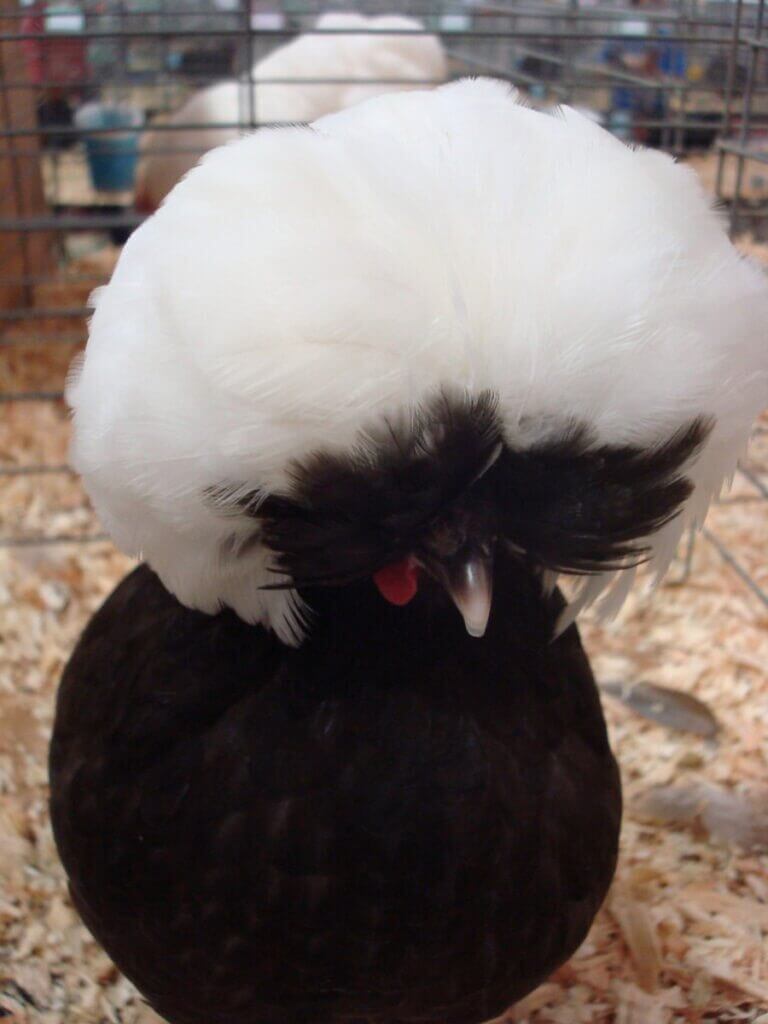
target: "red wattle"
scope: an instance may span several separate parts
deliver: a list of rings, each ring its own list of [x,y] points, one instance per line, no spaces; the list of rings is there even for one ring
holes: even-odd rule
[[[418,587],[417,571],[416,566],[409,556],[399,562],[386,566],[375,573],[373,579],[382,596],[393,605],[402,606],[408,603],[416,594]]]

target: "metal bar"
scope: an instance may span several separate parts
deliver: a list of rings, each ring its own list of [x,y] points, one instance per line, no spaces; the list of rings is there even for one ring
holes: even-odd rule
[[[580,61],[576,59],[571,59],[570,63],[573,71],[586,71],[596,76],[598,80],[595,84],[599,86],[604,84],[603,79],[614,79],[619,82],[634,85],[639,88],[656,89],[668,89],[677,85],[680,80],[672,78],[659,78],[651,80],[621,69]],[[518,54],[534,57],[540,61],[559,66],[566,70],[569,65],[569,60],[568,56],[523,46],[514,48]],[[591,83],[579,78],[578,85],[582,88],[588,88]],[[693,91],[689,85],[688,91]]]
[[[105,39],[160,39],[168,37],[174,40],[185,39],[208,39],[213,35],[225,37],[237,37],[242,35],[242,28],[217,29],[213,33],[209,28],[189,29],[170,28],[150,29],[132,27],[128,29],[97,29],[86,32],[75,30],[57,32],[53,34],[43,31],[34,32],[0,33],[0,42],[42,41],[80,39],[86,38],[90,40]],[[291,30],[269,29],[263,33],[279,39],[296,34]],[[312,34],[355,35],[366,34],[356,30],[337,30],[325,32],[321,31]],[[393,30],[388,34],[422,35],[424,30]]]
[[[116,228],[129,228],[136,227],[146,219],[144,215],[133,212],[100,215],[97,223],[96,218],[87,216],[40,216],[22,217],[15,220],[7,218],[0,218],[0,233],[16,231],[27,232],[52,230],[75,231],[89,231],[99,228],[107,229]]]
[[[282,78],[277,77],[255,79],[255,85],[324,85],[335,84],[346,85],[351,83],[363,85],[396,85],[407,84],[417,86],[422,85],[426,86],[442,84],[442,80],[420,77],[374,78],[353,76],[344,78],[314,78],[310,77]],[[41,86],[53,88],[73,88],[73,82],[64,83],[52,80],[33,84],[26,82],[8,82],[7,87],[8,91],[38,91]],[[60,126],[50,129],[40,126],[33,133],[43,135],[52,133],[75,136],[84,134],[83,129]],[[86,134],[133,133],[147,131],[146,127],[127,128],[123,126],[115,128],[89,128]],[[178,79],[162,76],[149,83],[140,86],[146,89],[158,89],[171,85],[179,85]],[[208,77],[197,77],[186,84],[203,86],[223,81],[220,75]],[[162,128],[169,131],[178,130],[172,125],[157,125],[158,129]],[[92,83],[83,81],[78,86],[84,88]],[[239,82],[245,90],[247,81]]]
[[[74,345],[85,344],[87,339],[82,336],[72,336],[55,334],[55,336],[24,337],[20,338],[0,338],[0,348],[9,348],[18,347],[25,348],[49,345]]]
[[[690,528],[687,532],[685,552],[683,559],[683,567],[682,572],[679,578],[673,581],[673,585],[678,586],[685,584],[690,577],[692,571],[692,567],[696,544],[696,531]]]
[[[0,466],[0,477],[19,477],[39,475],[53,475],[64,474],[75,475],[76,471],[67,464],[53,465],[40,465]]]
[[[759,493],[763,498],[768,499],[768,488],[752,470],[746,467],[740,465],[738,468],[739,470]]]
[[[255,58],[254,53],[254,35],[251,14],[252,9],[251,0],[242,0],[242,14],[244,31],[246,43],[247,85],[247,122],[252,128],[256,126],[257,121],[256,114],[256,105],[254,71]]]
[[[754,580],[750,574],[732,554],[724,543],[708,528],[704,526],[701,531],[706,540],[715,548],[723,560],[767,608],[768,606],[768,594]]]
[[[410,78],[403,76],[393,78],[379,77],[368,77],[355,75],[342,78],[324,77],[283,77],[255,78],[255,85],[273,85],[378,84],[440,85],[443,81],[422,77]],[[132,82],[131,86],[145,91],[159,90],[168,85],[183,85],[187,91],[222,81],[222,75],[202,75],[186,78],[181,82],[178,77],[161,75],[148,82]],[[37,91],[42,87],[52,88],[83,89],[94,86],[92,82],[85,80],[77,82],[46,79],[34,84],[24,81],[8,81],[6,85],[7,91]],[[681,88],[720,95],[720,90],[711,84],[692,82],[681,78],[673,79]],[[485,60],[452,47],[446,47],[446,53],[457,61],[481,63]],[[529,46],[530,54],[554,64],[563,62],[557,53]],[[88,134],[98,131],[139,132],[147,129],[142,127],[130,128],[122,127],[107,129],[94,128],[88,128]],[[69,129],[65,126],[58,126],[53,130],[66,134],[83,134],[82,129]],[[755,84],[754,95],[768,95],[768,86]],[[541,36],[535,33],[527,37],[541,42]],[[719,40],[718,47],[729,46],[728,40]],[[41,126],[37,132],[44,134],[49,130]],[[518,37],[509,35],[510,41],[513,45]],[[247,82],[239,79],[239,84],[245,89]],[[522,43],[516,50],[520,53],[523,49]],[[673,41],[664,36],[664,42]]]
[[[550,3],[538,5],[534,3],[504,6],[484,4],[472,11],[473,17],[479,21],[502,18],[521,17],[544,21],[561,19],[567,3]],[[584,9],[582,16],[584,20],[599,21],[623,20],[638,17],[638,7],[598,4]],[[127,13],[138,21],[149,17],[168,18],[199,17],[201,13],[200,9],[175,8],[171,11],[158,7]],[[679,17],[677,10],[642,10],[643,20],[665,23],[676,23]],[[317,34],[332,34],[336,32],[365,35],[377,31],[360,27],[340,29],[317,28],[314,23],[301,29],[303,35],[311,30]],[[730,27],[730,20],[713,15],[698,14],[695,20],[702,25],[713,28]],[[441,13],[440,5],[425,8],[409,7],[410,16],[420,18],[430,18]],[[204,12],[206,19],[232,24],[232,12],[218,11],[211,9]],[[297,9],[291,8],[291,15],[298,17],[316,17],[319,12],[316,8]],[[102,18],[114,17],[114,11],[102,11],[94,10],[88,12],[89,22]],[[288,27],[281,29],[272,28],[257,30],[263,34],[297,33],[295,28]],[[22,11],[3,13],[4,21],[22,20],[29,15]],[[69,33],[57,30],[52,36],[59,37],[76,34],[87,37],[89,30],[78,32],[75,28]],[[216,25],[207,25],[204,30],[212,35],[220,34]]]
[[[678,127],[672,132],[672,142],[670,148],[676,151],[682,150],[684,139],[683,130]],[[687,93],[675,89],[674,93],[678,110],[681,115],[685,118],[686,109]],[[682,0],[680,7],[681,12],[685,12],[687,4]],[[689,22],[687,16],[682,23],[684,28],[688,28]],[[667,138],[662,141],[668,141],[669,136],[667,128]],[[695,34],[695,29],[690,30]]]
[[[744,166],[746,157],[744,152],[746,148],[751,126],[752,102],[752,97],[757,68],[759,51],[753,46],[750,51],[750,56],[747,73],[747,79],[744,92],[741,126],[739,136],[739,143],[740,149],[737,153],[737,168],[736,181],[732,201],[729,226],[731,235],[735,231],[740,211],[742,184],[743,186]],[[755,30],[755,38],[761,38],[762,30],[765,6],[765,0],[759,0]],[[768,163],[768,153],[761,162]]]
[[[162,40],[161,41],[162,64],[165,68],[170,66],[171,44],[171,40],[167,38]],[[169,95],[171,86],[168,85],[164,87],[163,94],[164,106],[167,110],[170,105]]]
[[[481,10],[484,16],[509,16],[512,9],[516,15],[545,19],[554,19],[562,17],[562,5],[515,5],[513,9],[505,6],[484,4]],[[636,19],[639,15],[638,8],[630,6],[610,6],[596,5],[591,7],[580,9],[580,18],[593,21]],[[678,11],[655,11],[642,8],[642,19],[647,21],[676,24],[679,19]],[[731,24],[730,20],[702,15],[697,19],[700,24],[715,28],[720,27],[728,28]]]
[[[58,309],[52,308],[28,308],[24,307],[8,311],[0,311],[0,322],[7,322],[26,321],[40,319],[66,319],[87,317],[93,311],[93,307],[62,308]]]
[[[242,129],[247,126],[241,121],[223,121],[214,123],[201,123],[165,124],[151,125],[146,131],[169,133],[192,131],[204,131],[235,130]],[[36,127],[27,129],[11,129],[3,132],[1,137],[12,138],[26,137],[65,136],[77,139],[84,134],[82,130],[77,128],[40,128]],[[133,134],[138,135],[144,134],[138,130],[120,127],[88,129],[87,135],[103,136]],[[271,127],[278,126],[287,126],[296,122],[264,122]]]
[[[602,80],[607,77],[615,77],[617,81],[633,85],[637,88],[664,90],[673,88],[677,91],[688,93],[699,93],[709,96],[717,96],[717,90],[705,84],[688,82],[687,80],[668,76],[651,79],[645,78],[614,68],[605,67],[586,62],[579,62],[579,69],[588,71],[597,76],[596,80],[579,78],[578,84],[581,89],[600,88],[609,83]],[[508,69],[468,55],[449,50],[448,54],[470,67],[483,68],[507,78]],[[563,64],[563,58],[550,52],[522,46],[516,48],[516,52],[535,57],[540,60],[559,65]],[[753,95],[768,95],[768,85],[755,89]],[[556,86],[556,82],[546,82],[547,85]],[[663,42],[667,42],[669,38],[665,37]]]
[[[297,122],[258,121],[252,126],[239,122],[217,122],[213,124],[198,124],[186,123],[175,125],[152,125],[150,130],[158,135],[162,132],[174,133],[192,131],[198,132],[228,130],[246,132],[265,127],[293,127]],[[613,84],[611,80],[615,77],[616,81],[633,85],[637,89],[647,89],[653,91],[665,91],[671,88],[670,84],[638,80],[628,76],[610,74],[605,80],[579,81],[579,88],[584,90],[604,88]],[[643,126],[678,126],[686,128],[700,127],[717,130],[717,126],[711,122],[699,120],[692,117],[651,118],[642,120]],[[497,66],[489,66],[483,61],[467,61],[468,65],[477,69],[481,68],[512,81],[525,79],[533,83],[542,81],[535,76]],[[143,154],[183,153],[206,153],[208,148],[196,146],[166,146],[143,150]],[[66,134],[51,128],[45,132],[26,130],[7,132],[8,136],[29,137],[45,134]],[[15,150],[14,156],[39,159],[39,150]],[[718,140],[718,146],[733,149],[737,143]],[[547,84],[555,91],[564,91],[561,84],[554,82]],[[120,130],[104,129],[93,134],[114,134]],[[768,111],[764,116],[766,126],[768,126]],[[640,120],[634,120],[634,125],[640,125]]]
[[[575,75],[580,66],[576,56],[578,38],[565,41],[564,50],[564,61],[562,66],[563,86],[564,101],[571,102],[575,86]],[[568,6],[564,22],[568,31],[578,32],[578,27],[579,0],[568,0]]]
[[[29,391],[27,392],[14,392],[0,393],[0,403],[4,403],[45,401],[56,402],[64,400],[64,391]]]
[[[32,286],[42,284],[47,284],[54,280],[66,285],[89,284],[95,285],[104,282],[107,278],[103,275],[76,275],[59,278],[53,273],[45,274],[15,275],[0,276],[0,286]]]
[[[753,160],[761,163],[768,164],[768,147],[764,149],[754,148],[740,142],[730,142],[726,140],[719,140],[717,144],[719,148],[726,152],[734,154],[740,157],[744,160]]]
[[[768,39],[764,38],[760,38],[755,36],[747,35],[742,40],[745,45],[759,49],[768,49]]]
[[[607,32],[567,30],[563,31],[538,28],[513,31],[499,30],[458,29],[439,35],[451,39],[516,39],[520,38],[597,41],[626,41],[649,42],[649,36],[644,33]],[[161,39],[167,37],[177,40],[182,39],[208,38],[212,35],[237,38],[242,36],[242,29],[217,29],[213,32],[209,29],[156,29],[152,30],[132,28],[124,31],[98,30],[86,33],[72,31],[56,33],[56,39],[118,39],[122,37],[133,39]],[[39,32],[21,32],[17,33],[0,33],[0,42],[51,41],[51,33]],[[307,28],[302,35],[354,36],[374,34],[356,29],[320,30]],[[281,40],[295,36],[295,31],[286,29],[267,29],[258,31],[258,36],[271,37]],[[680,33],[663,37],[666,42],[690,43],[699,41],[699,36]],[[396,36],[424,36],[424,29],[387,29],[385,35]],[[711,46],[727,45],[727,40],[712,38]]]
[[[128,72],[127,52],[130,39],[126,39],[124,35],[126,26],[125,13],[126,15],[124,0],[117,0],[116,9],[116,13],[118,18],[119,32],[116,36],[118,44],[117,50],[118,58],[115,71],[113,73],[113,80],[119,97]]]
[[[742,18],[743,0],[737,0],[728,64],[725,90],[723,120],[721,127],[721,134],[723,139],[727,139],[731,132],[732,118],[731,104],[734,96],[737,71]],[[723,181],[725,165],[726,150],[719,148],[715,188],[715,193],[718,198],[723,198]]]
[[[110,541],[109,535],[103,532],[89,535],[67,535],[32,537],[0,537],[0,548],[14,548],[44,546],[48,546],[60,544],[83,544]]]
[[[543,6],[516,4],[512,7],[488,5],[473,10],[473,17],[479,20],[502,17],[522,16],[545,20],[553,20],[562,17],[562,8],[554,4]],[[597,5],[581,11],[580,16],[587,20],[619,20],[629,17],[637,17],[637,8]],[[134,17],[170,18],[199,17],[201,13],[200,9],[175,8],[171,11],[159,7],[133,12]],[[678,14],[661,11],[642,11],[643,19],[663,23],[676,23]],[[731,21],[700,15],[697,22],[711,28],[729,27]],[[433,7],[420,9],[408,6],[410,16],[420,18],[430,18],[440,13],[439,8]],[[220,19],[226,24],[231,23],[231,12],[205,10],[206,19]],[[3,21],[20,21],[29,17],[28,11],[3,12]],[[297,17],[315,17],[319,13],[316,8],[292,9],[291,14]],[[113,17],[113,11],[88,10],[89,23],[96,19]],[[218,29],[212,26],[208,30],[212,36],[218,34]],[[357,34],[366,34],[365,30],[356,29]],[[78,34],[87,37],[89,29]],[[60,35],[57,31],[52,37]]]

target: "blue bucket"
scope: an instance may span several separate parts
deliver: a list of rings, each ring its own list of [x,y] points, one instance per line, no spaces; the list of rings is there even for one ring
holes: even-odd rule
[[[139,148],[139,135],[137,130],[143,122],[143,113],[135,108],[124,106],[111,106],[91,102],[79,109],[75,116],[75,122],[83,133],[90,173],[94,189],[102,191],[124,191],[132,188],[134,180]],[[92,129],[112,129],[123,128],[131,130],[98,134],[88,134]]]

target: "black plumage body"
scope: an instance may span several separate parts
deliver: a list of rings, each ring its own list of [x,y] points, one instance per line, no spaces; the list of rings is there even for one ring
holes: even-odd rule
[[[478,1023],[500,1012],[548,976],[581,942],[614,874],[620,816],[620,786],[592,676],[574,626],[553,642],[553,625],[563,605],[559,594],[544,595],[538,572],[500,546],[496,561],[493,611],[484,639],[468,637],[446,593],[427,579],[407,608],[395,608],[383,600],[369,579],[311,592],[311,631],[298,650],[285,647],[259,626],[248,626],[229,611],[210,617],[181,607],[147,567],[140,567],[118,587],[86,629],[63,677],[51,754],[52,821],[76,905],[109,954],[172,1024]]]

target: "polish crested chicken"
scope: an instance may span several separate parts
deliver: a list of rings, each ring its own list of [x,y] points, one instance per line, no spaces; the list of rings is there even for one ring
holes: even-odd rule
[[[435,90],[383,96],[305,127],[267,129],[210,153],[127,243],[110,285],[97,293],[85,359],[70,379],[75,462],[104,524],[119,545],[144,559],[89,622],[62,679],[51,753],[52,817],[74,904],[113,960],[171,1024],[480,1024],[545,980],[583,941],[614,873],[621,812],[620,785],[592,675],[572,618],[597,598],[604,613],[621,605],[640,561],[663,574],[685,526],[696,525],[732,471],[768,393],[768,287],[760,271],[736,253],[691,172],[658,153],[631,149],[573,110],[534,113],[500,82],[465,81]],[[560,574],[582,578],[569,604],[555,585]]]

